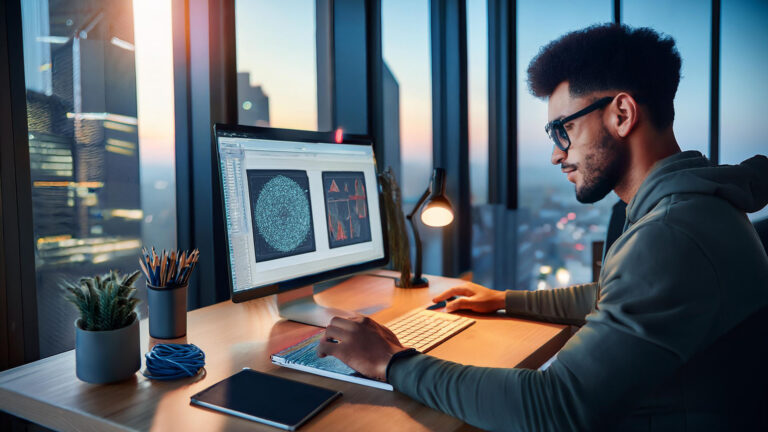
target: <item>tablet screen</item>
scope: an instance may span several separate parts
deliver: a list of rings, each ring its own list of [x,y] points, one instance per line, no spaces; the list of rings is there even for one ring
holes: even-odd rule
[[[245,369],[192,396],[191,403],[222,412],[288,430],[294,430],[341,394],[340,392],[259,372],[249,369]]]

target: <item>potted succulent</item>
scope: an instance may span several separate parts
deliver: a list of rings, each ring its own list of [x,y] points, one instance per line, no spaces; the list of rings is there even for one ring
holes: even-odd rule
[[[66,299],[75,305],[81,313],[75,323],[76,335],[76,369],[77,377],[86,382],[102,384],[124,380],[134,375],[141,365],[140,351],[139,322],[135,309],[139,301],[134,295],[137,290],[132,286],[139,276],[138,271],[121,278],[116,270],[105,275],[79,279],[79,283],[66,283],[64,287],[66,291]]]

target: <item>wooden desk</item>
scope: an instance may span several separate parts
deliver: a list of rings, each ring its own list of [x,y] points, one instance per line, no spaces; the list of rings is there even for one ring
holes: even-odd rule
[[[271,296],[238,304],[226,302],[189,312],[187,339],[173,341],[194,343],[206,353],[205,374],[198,377],[169,382],[154,382],[137,373],[134,379],[111,385],[93,385],[79,381],[75,375],[75,354],[70,351],[0,373],[0,409],[12,414],[57,430],[86,430],[91,431],[136,430],[179,431],[256,430],[275,431],[275,428],[191,406],[189,400],[190,396],[246,367],[342,391],[344,395],[302,427],[300,431],[361,430],[369,431],[468,430],[474,429],[459,420],[429,408],[401,394],[335,380],[272,365],[268,355],[312,333],[317,328],[279,319],[275,296]],[[473,315],[477,323],[431,351],[429,355],[466,364],[484,366],[536,368],[558,351],[566,341],[570,333],[566,326],[539,323],[496,316]],[[319,303],[369,314],[380,322],[385,322],[415,307],[429,303],[432,296],[462,281],[430,275],[430,289],[397,289],[390,278],[360,275],[316,296]],[[154,342],[148,336],[147,321],[141,321],[142,353]],[[384,276],[395,272],[377,271]]]

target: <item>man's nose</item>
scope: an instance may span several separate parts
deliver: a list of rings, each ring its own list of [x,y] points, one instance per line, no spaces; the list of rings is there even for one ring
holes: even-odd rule
[[[553,147],[553,151],[551,157],[551,162],[553,165],[557,165],[561,164],[563,160],[567,157],[567,153],[565,152],[555,145]]]

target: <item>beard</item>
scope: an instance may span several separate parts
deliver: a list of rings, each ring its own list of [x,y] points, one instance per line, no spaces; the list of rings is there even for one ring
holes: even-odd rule
[[[583,184],[575,189],[577,200],[582,203],[594,203],[602,199],[615,188],[626,171],[628,160],[628,153],[626,147],[622,145],[620,141],[613,138],[603,125],[602,132],[592,153],[585,157],[584,161],[577,168],[583,175]]]

